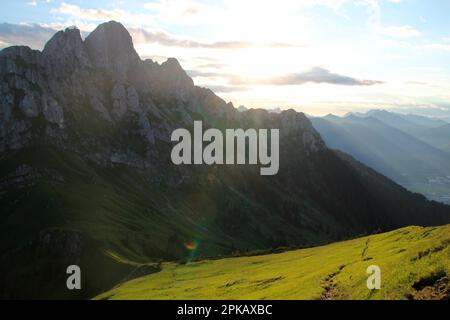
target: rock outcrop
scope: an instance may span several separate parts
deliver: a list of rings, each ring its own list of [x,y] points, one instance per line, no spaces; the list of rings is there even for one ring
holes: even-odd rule
[[[157,140],[168,143],[172,129],[180,127],[190,127],[194,119],[206,114],[237,127],[251,126],[252,122],[246,122],[247,115],[241,115],[235,108],[218,97],[210,90],[197,87],[175,58],[170,58],[160,65],[150,60],[142,61],[135,50],[131,36],[119,22],[109,22],[99,26],[83,41],[79,29],[71,28],[56,33],[48,42],[42,52],[23,47],[5,48],[0,54],[0,75],[3,80],[0,86],[0,150],[17,149],[26,145],[35,138],[50,138],[68,148],[83,152],[87,157],[101,159],[102,164],[109,161],[117,164],[119,158],[121,163],[145,163],[151,158],[159,157],[154,146]],[[294,130],[300,135],[299,142],[305,146],[309,152],[318,150],[324,146],[322,141],[305,116],[292,110],[274,115],[260,109],[268,126],[277,121],[283,133],[288,134]],[[122,142],[139,138],[140,150],[132,150]],[[116,132],[114,140],[110,132]],[[208,122],[208,117],[204,117],[203,121]],[[81,133],[80,127],[86,129]]]

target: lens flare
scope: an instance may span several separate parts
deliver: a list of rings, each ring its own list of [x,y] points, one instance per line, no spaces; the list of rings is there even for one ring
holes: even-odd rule
[[[194,260],[200,241],[198,240],[192,240],[194,241],[189,241],[184,243],[184,247],[189,251],[189,254],[187,258],[188,262]]]
[[[188,241],[190,242],[185,242],[184,244],[185,248],[191,251],[195,250],[197,247],[197,243],[194,241]]]

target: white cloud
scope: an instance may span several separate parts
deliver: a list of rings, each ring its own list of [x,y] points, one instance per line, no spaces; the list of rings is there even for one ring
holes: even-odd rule
[[[40,2],[42,3],[44,2],[48,4],[53,2],[53,0],[42,0],[40,1],[36,0],[32,0],[28,2],[27,1],[27,5],[33,6],[37,6]]]
[[[139,43],[153,44],[153,42],[162,46],[173,47],[192,48],[196,49],[200,48],[207,49],[228,49],[259,48],[292,48],[305,47],[300,44],[277,42],[260,43],[251,41],[226,41],[206,42],[180,38],[161,31],[152,31],[139,28],[128,28],[128,30],[132,35],[134,40]]]
[[[148,14],[134,13],[124,10],[115,8],[111,9],[83,8],[77,5],[63,2],[60,6],[52,10],[53,13],[60,14],[65,16],[69,19],[64,24],[66,25],[75,24],[81,29],[80,25],[87,25],[93,22],[99,23],[114,20],[121,22],[130,26],[148,26],[154,23],[152,16]]]
[[[0,49],[6,48],[6,47],[10,46],[10,44],[1,40],[0,41]]]
[[[42,49],[47,41],[50,39],[57,30],[39,25],[40,24],[16,24],[0,23],[0,38],[1,46],[18,45],[25,45],[30,47],[33,49]]]
[[[426,49],[441,50],[445,51],[449,51],[450,53],[450,44],[446,43],[432,43],[434,44],[429,44],[422,46]]]
[[[417,37],[421,36],[421,32],[420,32],[413,27],[408,25],[404,25],[406,26],[392,26],[384,27],[380,26],[376,28],[376,32],[383,35],[394,38],[408,38]]]
[[[366,7],[369,15],[369,24],[372,29],[376,34],[382,35],[393,38],[406,38],[417,37],[421,36],[421,32],[417,30],[413,27],[409,25],[397,26],[384,26],[381,21],[381,9],[379,0],[356,0],[354,5]],[[399,3],[402,1],[400,0],[389,0],[390,2]]]
[[[346,4],[355,0],[280,0],[276,1],[258,0],[224,0],[220,2],[209,2],[194,0],[159,0],[154,2],[147,3],[143,6],[154,18],[161,25],[182,26],[196,26],[208,28],[208,32],[218,38],[223,38],[257,41],[306,42],[309,36],[309,30],[313,18],[305,13],[305,9],[317,6],[324,7],[337,12]]]
[[[365,7],[369,15],[369,19],[368,20],[370,25],[374,26],[378,26],[382,23],[380,21],[381,13],[381,9],[378,0],[357,0],[353,3],[357,6],[360,6]]]
[[[80,7],[76,5],[70,4],[63,2],[58,8],[54,10],[55,12],[76,17],[82,18],[88,20],[98,21],[107,20],[120,20],[123,15],[127,14],[121,10],[89,9],[85,9]]]

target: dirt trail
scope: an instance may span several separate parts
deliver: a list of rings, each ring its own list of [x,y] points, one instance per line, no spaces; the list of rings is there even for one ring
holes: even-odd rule
[[[361,257],[364,258],[368,249],[370,241],[370,238],[368,238],[365,243],[365,248],[364,246],[363,250],[361,254]]]
[[[338,269],[338,270],[328,275],[327,275],[322,284],[322,289],[323,287],[324,291],[321,297],[321,300],[334,300],[337,298],[338,294],[338,290],[337,285],[334,281],[334,278],[342,272],[342,270],[347,266],[345,265],[341,265]]]

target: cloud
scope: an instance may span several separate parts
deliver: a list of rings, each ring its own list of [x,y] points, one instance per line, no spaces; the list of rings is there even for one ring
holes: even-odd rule
[[[140,28],[129,28],[129,30],[136,42],[143,43],[155,43],[163,46],[172,47],[193,48],[216,49],[236,49],[261,47],[276,48],[288,48],[303,47],[303,45],[287,43],[277,42],[262,43],[247,41],[232,41],[206,42],[201,42],[193,40],[181,39],[173,36],[161,31],[150,31]]]
[[[202,77],[211,78],[224,77],[228,77],[228,75],[223,73],[215,72],[208,72],[197,70],[186,70],[187,74],[191,77]]]
[[[229,66],[228,64],[220,63],[207,63],[197,66],[200,68],[217,69],[221,69],[225,68]]]
[[[25,45],[30,47],[33,49],[42,49],[47,41],[58,31],[54,29],[47,27],[42,26],[38,24],[18,24],[0,23],[0,41],[6,45]]]
[[[53,10],[54,12],[84,19],[85,20],[97,21],[120,20],[126,15],[125,11],[117,9],[110,10],[104,9],[85,9],[80,7],[76,5],[70,4],[63,2],[59,7]]]
[[[138,13],[116,8],[111,9],[95,8],[84,8],[77,5],[63,2],[57,7],[52,9],[51,13],[66,17],[68,20],[67,24],[71,25],[74,24],[78,25],[82,30],[89,31],[93,30],[96,24],[103,22],[114,20],[130,26],[148,26],[155,25],[153,16],[149,14]],[[81,28],[80,25],[88,26],[88,29]]]
[[[381,21],[381,8],[379,0],[356,0],[354,5],[366,7],[369,17],[368,21],[371,28],[373,32],[377,34],[382,35],[393,38],[407,38],[418,37],[422,35],[420,31],[409,25],[397,26],[384,26]],[[402,1],[400,0],[389,0],[390,2],[399,3]]]
[[[161,31],[150,31],[140,28],[127,28],[134,39],[135,44],[157,44],[167,47],[175,47],[197,49],[221,49],[228,50],[250,48],[289,48],[304,47],[301,45],[277,42],[262,43],[247,41],[231,41],[205,42],[201,42],[193,40],[181,39]],[[47,41],[58,31],[67,27],[71,24],[52,24],[48,25],[40,24],[16,24],[2,23],[0,26],[0,39],[2,47],[7,44],[16,45],[27,45],[34,49],[42,49]],[[115,14],[103,12],[105,10],[81,9],[90,12],[91,19],[103,17],[107,20],[113,17]],[[219,68],[219,64],[210,64],[210,68]],[[86,26],[83,25],[83,34],[86,35]],[[70,8],[73,6],[65,4]],[[84,17],[89,19],[89,15]]]
[[[389,37],[396,38],[407,38],[418,37],[422,35],[421,32],[420,32],[413,27],[408,25],[404,25],[406,26],[399,26],[379,27],[375,30],[380,34],[385,35]]]
[[[417,85],[429,85],[428,83],[419,81],[407,81],[406,84]]]
[[[32,0],[28,2],[27,1],[27,5],[34,6],[38,6],[39,3],[46,3],[48,4],[52,2],[54,0],[42,0],[40,1],[36,0]]]
[[[381,19],[381,9],[378,0],[358,0],[354,2],[356,6],[361,6],[366,8],[368,15],[369,13],[369,17],[368,21],[370,25],[374,26],[378,26],[382,23],[380,23]]]
[[[438,50],[446,51],[450,51],[450,44],[444,43],[431,43],[433,44],[428,44],[423,46],[423,48],[427,49]]]
[[[273,85],[279,86],[284,85],[300,85],[308,83],[324,83],[337,85],[354,86],[369,86],[383,83],[384,82],[373,80],[363,80],[339,74],[333,73],[326,69],[321,67],[315,67],[305,72],[299,73],[293,73],[277,77],[258,80],[244,79],[237,77],[233,77],[230,82],[231,84],[238,85],[246,84]]]
[[[234,75],[218,72],[212,72],[196,70],[188,70],[187,72],[191,77],[218,78],[223,78],[228,79],[228,82],[231,87],[227,87],[227,91],[220,91],[223,92],[231,92],[232,88],[234,92],[239,86],[250,85],[269,85],[278,86],[301,85],[308,83],[324,83],[337,85],[354,86],[370,86],[385,83],[381,81],[356,79],[352,77],[333,73],[326,69],[321,67],[315,67],[304,72],[287,74],[280,76],[262,79],[255,79],[245,78]],[[225,89],[225,87],[219,86],[220,88]]]
[[[10,46],[10,44],[6,42],[0,40],[0,50],[9,46]]]
[[[207,1],[199,0],[154,0],[143,5],[144,11],[149,13],[157,23],[156,26],[164,26],[168,25],[191,28],[196,27],[205,28],[208,34],[215,34],[216,39],[222,38],[225,33],[229,39],[237,39],[257,42],[264,41],[297,42],[302,43],[309,39],[308,29],[311,25],[311,20],[308,14],[312,7],[323,7],[329,10],[337,11],[352,0],[282,0],[278,1],[244,0]]]
[[[227,93],[243,91],[250,91],[251,89],[247,87],[243,86],[239,86],[217,85],[199,85],[205,87],[211,90],[215,93]]]

